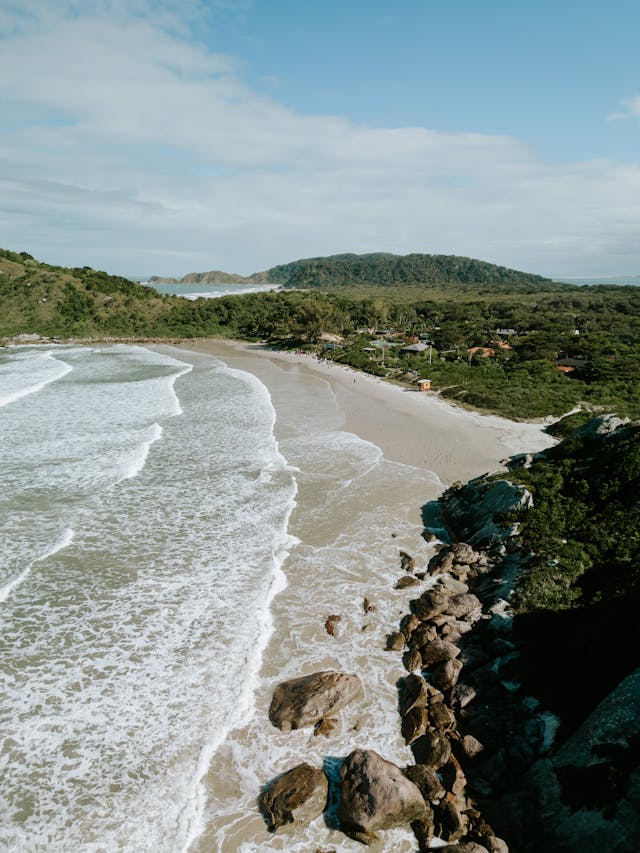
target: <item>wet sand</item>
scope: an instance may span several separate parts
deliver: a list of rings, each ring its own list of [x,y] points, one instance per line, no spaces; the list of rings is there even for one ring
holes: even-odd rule
[[[253,373],[268,387],[276,413],[275,432],[282,455],[296,470],[298,493],[288,529],[294,538],[282,567],[288,584],[273,600],[270,611],[273,631],[264,653],[252,712],[217,751],[201,781],[202,821],[190,850],[196,853],[255,853],[275,850],[310,853],[316,850],[359,851],[363,847],[342,834],[326,816],[315,819],[308,827],[269,834],[255,803],[262,784],[302,761],[324,767],[330,777],[336,775],[340,760],[355,748],[372,748],[401,766],[413,760],[400,735],[396,683],[404,675],[400,654],[384,651],[385,638],[427,584],[396,591],[393,586],[401,576],[399,549],[415,557],[417,572],[426,567],[434,548],[422,539],[421,508],[450,484],[500,467],[500,460],[516,452],[539,450],[553,443],[538,424],[522,424],[458,409],[433,395],[413,392],[341,366],[321,363],[309,356],[271,351],[259,345],[214,340],[196,342],[180,348],[221,359],[230,367]],[[340,713],[340,727],[327,738],[315,737],[309,729],[283,734],[269,723],[268,706],[276,683],[324,669],[358,673],[364,682],[363,695]],[[415,851],[415,839],[408,828],[381,832],[381,840],[369,850]],[[341,616],[335,637],[328,636],[323,625],[328,615]],[[376,605],[374,613],[363,612],[365,595]]]

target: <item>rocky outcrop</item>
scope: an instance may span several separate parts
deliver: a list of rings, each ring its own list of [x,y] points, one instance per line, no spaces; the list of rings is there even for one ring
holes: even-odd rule
[[[495,806],[511,817],[510,831],[524,853],[545,849],[549,851],[578,850],[585,853],[598,853],[602,850],[630,853],[640,847],[640,673],[639,668],[623,681],[596,709],[569,739],[551,756],[538,760],[527,773],[517,793],[507,792]]]
[[[371,750],[355,750],[346,757],[341,769],[342,791],[338,814],[342,830],[352,838],[368,845],[377,839],[376,831],[392,828],[426,818],[427,810],[423,796],[414,783],[395,765]]]
[[[518,528],[513,525],[504,525],[499,519],[507,514],[520,511],[531,506],[531,494],[522,486],[514,484],[507,480],[502,479],[495,481],[472,481],[461,488],[449,490],[441,499],[441,515],[448,529],[453,532],[455,539],[469,546],[484,548],[488,547],[514,535]]]
[[[270,832],[275,832],[280,828],[289,824],[303,826],[324,812],[328,794],[328,782],[323,770],[312,767],[306,763],[302,763],[281,775],[268,784],[260,795],[258,803],[261,812],[267,823]]]
[[[285,732],[309,726],[314,726],[322,719],[333,716],[355,698],[362,689],[362,684],[358,676],[332,671],[324,671],[281,683],[275,688],[269,711],[269,718],[273,725]]]

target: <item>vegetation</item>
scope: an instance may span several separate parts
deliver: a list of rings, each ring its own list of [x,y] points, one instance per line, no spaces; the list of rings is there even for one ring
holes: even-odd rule
[[[637,617],[640,595],[640,426],[631,424],[609,433],[598,434],[590,423],[573,433],[560,444],[538,456],[530,468],[517,470],[511,477],[531,490],[534,507],[518,515],[520,548],[531,556],[516,585],[514,637],[520,653],[512,674],[548,707],[559,713],[568,729],[580,722],[605,695],[640,664],[640,628]]]
[[[592,412],[611,411],[640,418],[640,359],[637,343],[640,338],[640,289],[633,287],[566,285],[464,258],[422,255],[350,255],[303,261],[275,268],[288,289],[231,296],[213,300],[161,296],[152,289],[87,267],[68,269],[37,262],[29,254],[0,251],[0,336],[34,333],[49,337],[186,338],[218,336],[267,341],[273,346],[302,349],[414,387],[417,377],[431,378],[433,387],[451,400],[517,418],[559,416],[576,407]],[[402,353],[403,346],[421,338],[426,346],[421,353]],[[308,284],[311,266],[319,273],[312,291],[296,289],[305,280]],[[557,367],[564,357],[576,363],[573,372],[565,375]]]

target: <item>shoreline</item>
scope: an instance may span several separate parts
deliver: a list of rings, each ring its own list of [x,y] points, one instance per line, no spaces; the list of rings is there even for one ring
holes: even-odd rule
[[[344,414],[343,430],[377,446],[388,461],[433,471],[435,464],[446,476],[436,471],[444,487],[458,480],[467,480],[496,469],[502,459],[526,449],[530,451],[541,450],[554,444],[556,440],[542,431],[547,422],[513,421],[491,413],[462,407],[441,397],[435,392],[419,392],[331,361],[323,361],[310,354],[271,349],[264,344],[222,339],[196,339],[170,345],[187,351],[217,357],[230,366],[253,373],[268,387],[273,378],[273,369],[287,373],[322,379],[328,384]],[[473,442],[473,430],[489,431],[481,437],[504,445],[502,456],[496,460],[496,447],[484,447],[482,441]],[[428,431],[428,441],[421,431]]]
[[[222,744],[201,781],[205,793],[204,832],[189,848],[194,853],[215,849],[227,853],[279,850],[294,853],[334,846],[347,853],[362,847],[319,820],[295,833],[269,834],[255,802],[263,785],[301,761],[321,767],[356,748],[371,748],[401,766],[412,759],[401,735],[397,707],[397,680],[405,674],[401,662],[385,649],[385,639],[421,587],[403,589],[395,586],[402,574],[398,554],[403,550],[415,557],[417,570],[426,568],[436,549],[422,538],[421,506],[437,498],[448,485],[500,468],[501,460],[518,452],[539,450],[556,442],[537,424],[524,424],[461,409],[434,396],[411,391],[344,366],[321,362],[312,356],[267,349],[264,345],[215,339],[185,342],[165,349],[178,357],[217,358],[229,367],[254,375],[267,387],[276,416],[274,432],[281,453],[295,471],[299,489],[287,532],[297,540],[282,566],[288,584],[271,602],[273,632],[262,654],[252,713]],[[302,730],[282,734],[269,723],[268,708],[275,685],[285,680],[328,669],[361,674],[366,684],[365,696],[341,713],[339,727],[326,739]],[[402,853],[416,849],[410,832],[400,829],[386,832],[381,842]],[[335,636],[327,633],[324,623],[330,615],[340,617]],[[375,613],[363,612],[364,597],[375,603]]]

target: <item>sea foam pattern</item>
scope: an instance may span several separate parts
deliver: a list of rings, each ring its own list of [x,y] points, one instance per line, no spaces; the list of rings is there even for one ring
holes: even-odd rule
[[[269,601],[284,584],[280,566],[289,545],[286,529],[295,494],[295,481],[273,438],[274,412],[266,389],[256,380],[195,356],[193,366],[165,354],[127,345],[101,348],[19,348],[3,354],[4,376],[12,376],[11,394],[21,391],[16,372],[32,378],[27,362],[42,368],[49,354],[65,373],[12,401],[1,424],[0,461],[5,477],[1,516],[0,623],[0,849],[27,851],[174,851],[184,849],[202,826],[201,777],[224,734],[250,714],[260,655],[270,630]]]

